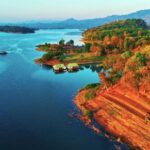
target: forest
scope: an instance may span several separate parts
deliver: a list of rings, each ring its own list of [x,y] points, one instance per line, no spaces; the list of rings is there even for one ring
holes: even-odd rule
[[[103,60],[102,61],[103,67],[109,72],[107,76],[102,74],[102,73],[99,75],[101,80],[103,80],[103,84],[105,88],[107,88],[115,84],[119,81],[123,84],[132,89],[143,93],[150,91],[150,55],[150,31],[148,27],[144,21],[140,19],[130,19],[123,21],[119,21],[113,22],[109,24],[88,30],[83,33],[83,40],[91,45],[90,47],[91,51],[96,50],[96,52],[100,55],[105,56]]]
[[[120,52],[127,50],[132,50],[139,47],[146,45],[150,43],[150,30],[149,32],[148,27],[146,24],[144,20],[138,19],[128,19],[126,20],[116,21],[99,27],[90,29],[85,31],[83,34],[83,40],[85,43],[89,43],[91,46],[91,50],[94,51],[100,51],[98,52],[102,55],[109,53],[113,53]]]

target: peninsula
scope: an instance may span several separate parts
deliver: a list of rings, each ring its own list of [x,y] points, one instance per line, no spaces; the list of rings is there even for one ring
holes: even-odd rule
[[[92,118],[109,133],[116,137],[120,141],[127,143],[129,146],[135,150],[149,150],[150,146],[150,44],[150,32],[146,24],[143,20],[137,19],[132,19],[130,20],[113,22],[100,27],[95,28],[88,30],[83,33],[83,39],[85,43],[89,43],[101,52],[104,57],[102,64],[105,69],[105,71],[99,73],[100,84],[95,84],[89,85],[79,91],[77,95],[74,100],[74,102],[80,111],[81,113],[81,118],[84,122],[98,133],[99,131],[91,122],[91,118]]]
[[[61,63],[66,64],[74,62],[79,64],[88,63],[99,63],[103,67],[103,71],[98,74],[99,75],[100,83],[88,85],[80,90],[75,97],[74,102],[81,113],[79,118],[84,121],[85,124],[93,129],[96,133],[100,133],[100,130],[93,125],[91,119],[93,119],[109,133],[116,137],[120,141],[127,143],[131,148],[139,150],[149,150],[150,146],[150,32],[148,27],[144,20],[138,19],[127,19],[113,22],[105,25],[90,29],[83,32],[83,37],[82,41],[86,44],[82,46],[74,46],[74,42],[71,40],[65,43],[63,39],[57,44],[51,44],[47,43],[37,46],[37,51],[44,51],[45,53],[41,58],[34,60],[39,63],[50,65],[54,65],[61,62]]]
[[[90,43],[86,43],[86,44],[81,46],[75,45],[74,46],[74,41],[72,40],[66,42],[63,39],[59,41],[58,44],[53,44],[47,43],[39,45],[38,44],[36,50],[39,51],[45,52],[42,57],[35,60],[36,63],[39,63],[48,65],[52,66],[61,63],[66,64],[64,65],[71,63],[85,64],[92,63],[100,63],[103,58],[103,57],[98,54],[100,53],[96,51],[94,52],[93,53],[92,48]]]

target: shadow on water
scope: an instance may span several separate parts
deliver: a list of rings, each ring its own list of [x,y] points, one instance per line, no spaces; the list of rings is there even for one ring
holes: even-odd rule
[[[51,70],[52,68],[53,67],[45,64],[42,65],[38,65],[41,66],[42,66],[43,69],[47,70]]]
[[[89,69],[91,69],[92,72],[97,72],[97,73],[101,72],[103,68],[98,65],[100,64],[83,64],[85,65],[80,65],[80,70],[84,70],[84,68]]]
[[[67,70],[58,72],[59,73],[54,73],[57,74],[63,74],[67,72],[70,73],[76,73],[80,71],[83,71],[85,69],[89,69],[93,72],[97,72],[97,73],[101,72],[101,71],[103,68],[99,66],[97,65],[99,64],[85,64],[83,65],[79,65],[79,69],[78,70],[70,71]],[[38,65],[42,67],[42,69],[47,70],[53,70],[52,66],[44,64],[42,65]]]

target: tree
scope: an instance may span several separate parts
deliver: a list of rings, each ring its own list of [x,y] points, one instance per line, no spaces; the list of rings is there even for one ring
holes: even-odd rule
[[[59,45],[63,46],[65,44],[65,40],[63,39],[62,38],[59,42]]]
[[[121,54],[121,57],[124,59],[131,57],[131,52],[129,51],[125,51],[125,52]]]
[[[118,37],[116,36],[112,36],[111,39],[111,43],[115,48],[117,46],[118,42]]]
[[[74,40],[71,40],[69,41],[65,44],[70,45],[74,46]]]
[[[118,40],[118,46],[121,51],[123,48],[123,40],[124,39],[120,38]]]
[[[89,52],[91,47],[91,44],[90,43],[86,43],[85,46],[85,51]]]
[[[129,38],[125,38],[124,43],[124,49],[127,50],[129,49]]]
[[[105,36],[103,42],[105,46],[108,46],[110,42],[110,40],[109,36]]]
[[[140,64],[144,66],[145,64],[146,66],[147,59],[145,55],[140,53],[139,51],[137,54],[136,52],[136,59],[139,63],[140,61]]]
[[[53,55],[54,56],[52,52],[47,52],[49,53],[45,53],[42,57],[42,59],[47,61],[51,59],[52,57],[53,59]]]

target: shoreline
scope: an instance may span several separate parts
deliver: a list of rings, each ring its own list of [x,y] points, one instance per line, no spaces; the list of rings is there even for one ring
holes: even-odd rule
[[[39,64],[51,66],[58,64],[62,64],[66,65],[72,62],[63,62],[56,59],[52,59],[48,61],[41,61],[40,59],[36,59],[34,60],[36,64]],[[84,61],[82,62],[74,62],[77,63],[79,65],[84,65],[97,64],[101,64],[101,61],[94,61],[96,62],[90,61]]]
[[[128,104],[127,103],[126,107],[121,105],[120,103],[119,105],[119,100],[118,98],[118,103],[107,98],[106,95],[108,96],[111,92],[117,92],[118,90],[122,85],[118,84],[113,87],[110,88],[106,91],[101,91],[97,93],[96,97],[88,100],[89,101],[85,100],[85,93],[89,91],[85,89],[83,89],[78,92],[74,99],[74,103],[81,113],[81,119],[85,124],[86,125],[90,125],[90,127],[95,126],[91,124],[91,121],[89,117],[82,114],[85,110],[92,112],[92,119],[94,119],[100,126],[104,128],[104,130],[116,138],[118,142],[122,142],[121,141],[125,143],[132,149],[132,148],[138,150],[149,150],[150,144],[150,140],[149,142],[150,137],[149,132],[150,134],[149,124],[146,124],[141,115],[143,112],[136,113],[140,110],[132,111],[136,108],[132,108],[130,111],[126,108],[128,106],[129,108],[133,107]],[[99,129],[96,129],[97,133],[101,133]],[[127,89],[125,92],[127,95]],[[104,96],[105,93],[105,98]],[[144,103],[143,106],[144,108]],[[145,107],[146,109],[146,104]]]

